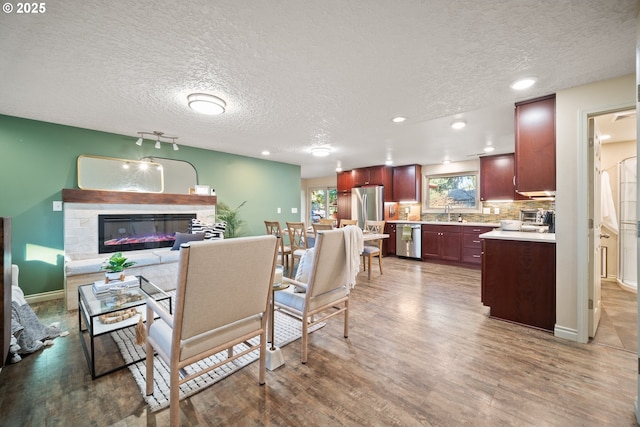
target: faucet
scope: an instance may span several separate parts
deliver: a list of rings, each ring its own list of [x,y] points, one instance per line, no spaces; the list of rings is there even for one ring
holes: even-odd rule
[[[451,219],[451,214],[452,206],[448,204],[446,204],[444,210],[445,208],[445,213],[449,214],[448,215],[448,220],[450,223]]]

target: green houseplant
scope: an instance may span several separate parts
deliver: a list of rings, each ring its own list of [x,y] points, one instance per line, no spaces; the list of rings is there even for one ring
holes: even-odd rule
[[[123,280],[125,275],[125,269],[132,266],[136,264],[136,262],[130,261],[125,257],[123,256],[122,252],[116,252],[107,260],[102,264],[101,269],[106,272],[106,280],[111,280],[118,279]]]
[[[239,210],[247,201],[243,201],[239,206],[234,209],[230,208],[227,204],[220,202],[216,205],[217,220],[226,222],[225,238],[241,237],[241,230],[245,223],[244,221],[239,218]]]

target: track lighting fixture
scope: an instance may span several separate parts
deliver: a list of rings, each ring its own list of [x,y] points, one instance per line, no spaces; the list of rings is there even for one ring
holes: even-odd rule
[[[142,146],[145,135],[152,135],[156,137],[155,148],[157,149],[161,149],[161,143],[164,142],[171,143],[174,151],[178,151],[179,147],[176,141],[178,137],[169,136],[165,136],[163,132],[154,131],[152,132],[136,132],[139,136],[135,143],[137,146]]]

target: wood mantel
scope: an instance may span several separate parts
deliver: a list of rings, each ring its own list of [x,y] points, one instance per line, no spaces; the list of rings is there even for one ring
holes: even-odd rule
[[[62,189],[62,198],[63,202],[79,203],[123,204],[158,204],[169,205],[173,204],[178,205],[217,205],[217,196],[176,194],[114,191],[88,190],[76,189]]]

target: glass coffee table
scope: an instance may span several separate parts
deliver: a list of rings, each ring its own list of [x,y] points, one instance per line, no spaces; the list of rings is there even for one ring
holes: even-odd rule
[[[115,342],[108,334],[127,328],[134,328],[141,316],[143,321],[146,321],[146,298],[152,298],[158,301],[166,300],[171,313],[171,296],[162,290],[142,276],[137,276],[139,284],[112,292],[110,291],[98,294],[94,293],[93,284],[82,285],[78,289],[78,316],[80,337],[84,353],[93,379],[103,376],[142,360],[142,357],[127,363],[122,357]],[[102,365],[103,370],[98,373],[96,366],[96,352],[103,353],[101,360],[97,362]]]

